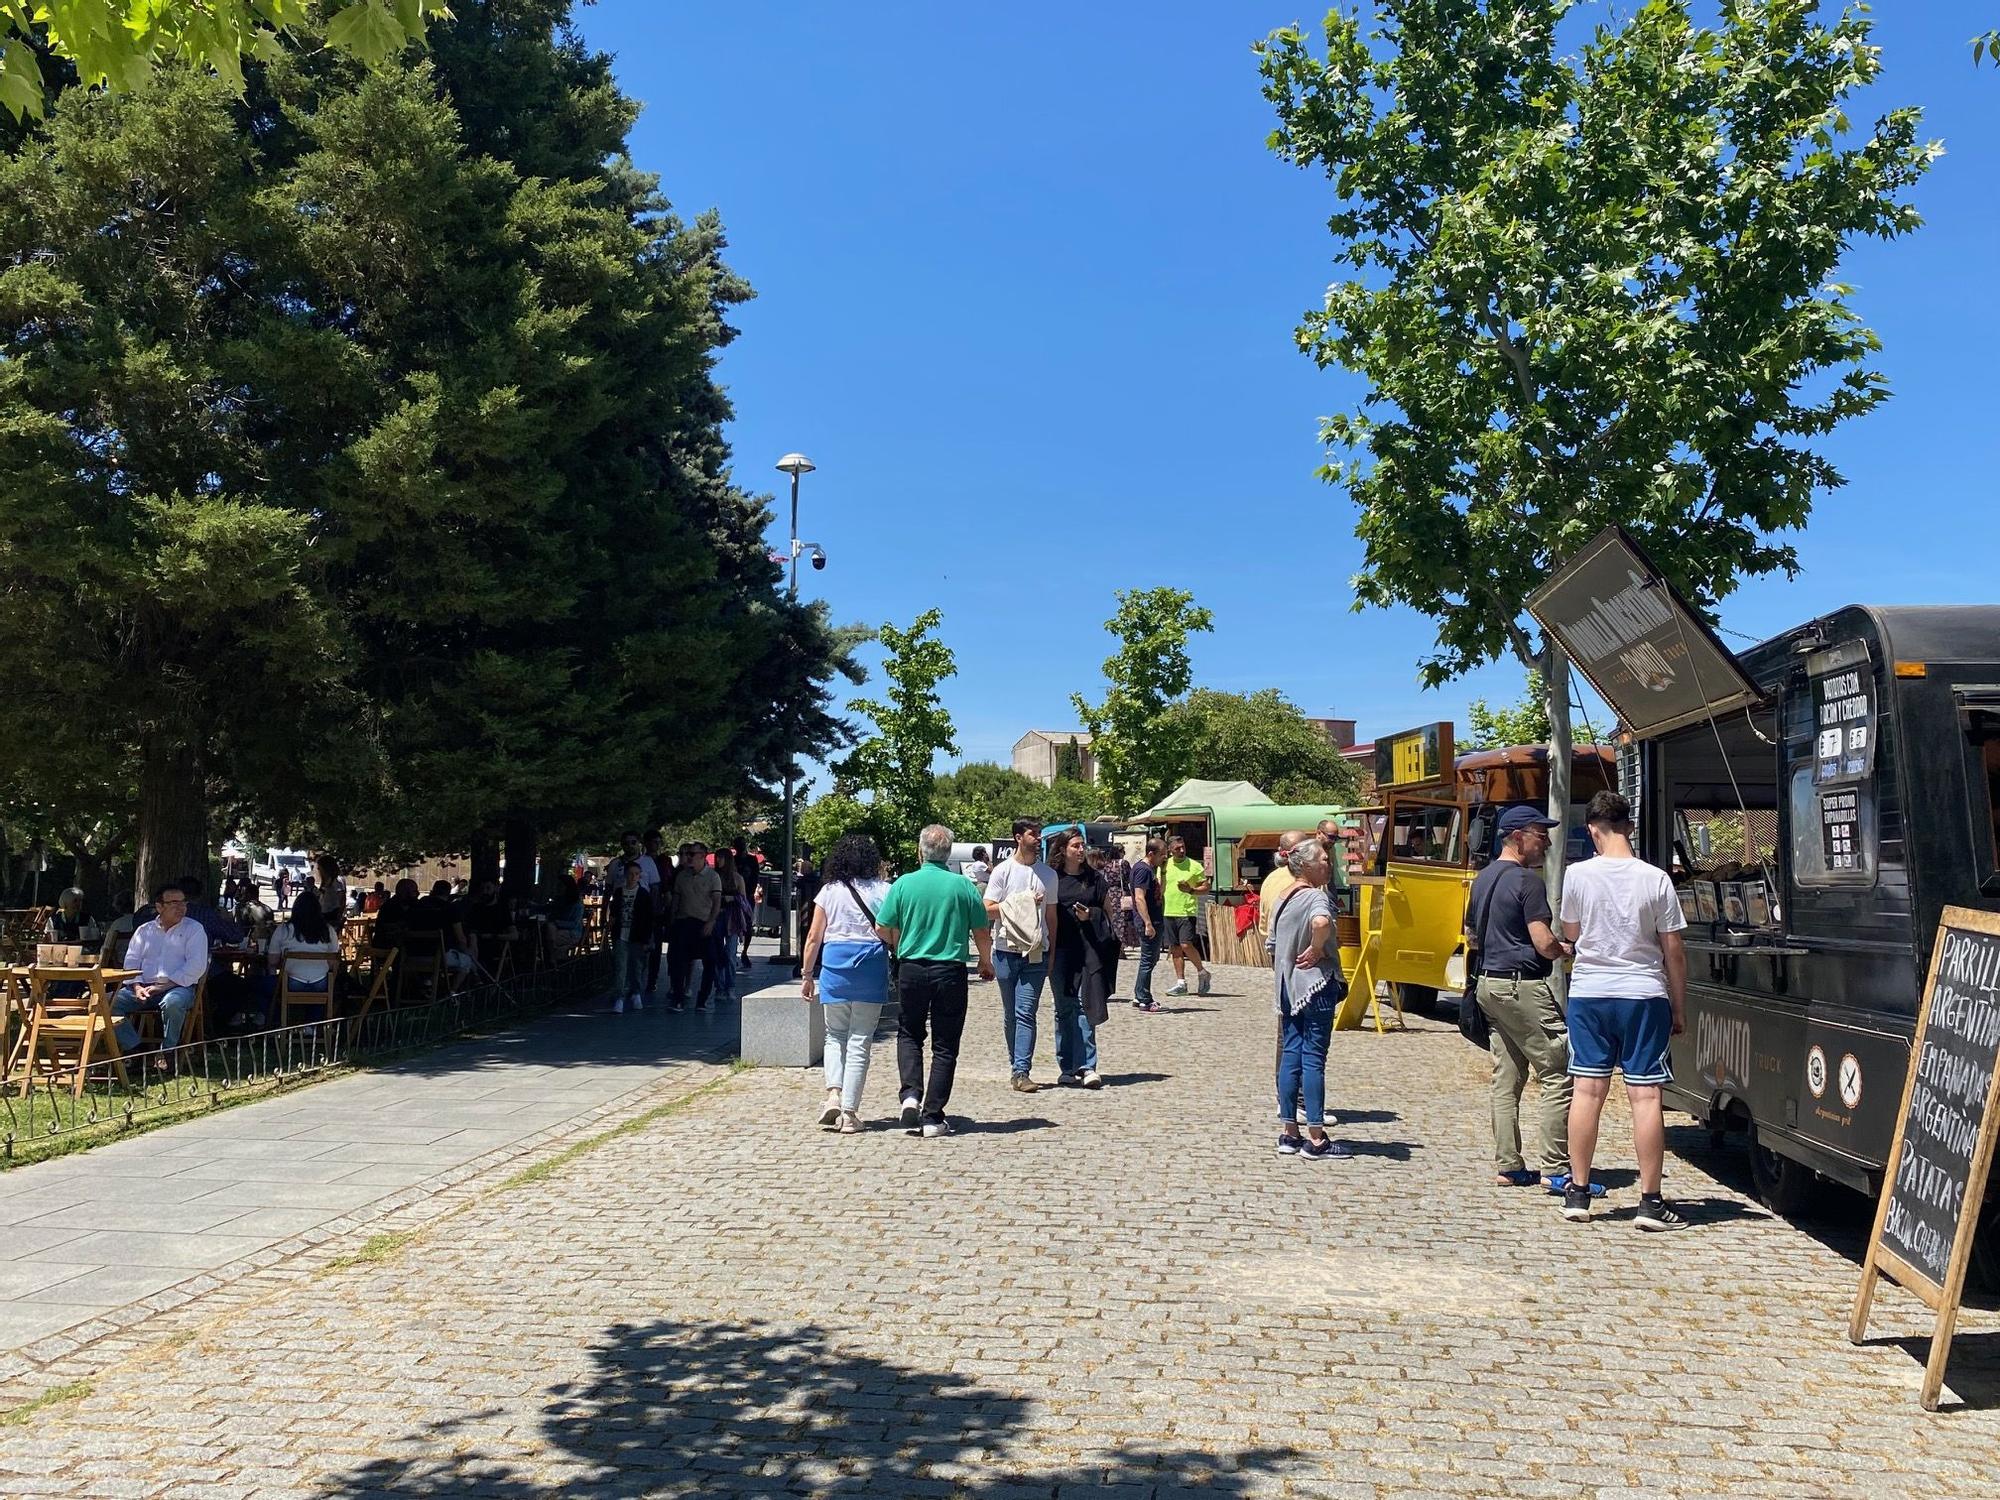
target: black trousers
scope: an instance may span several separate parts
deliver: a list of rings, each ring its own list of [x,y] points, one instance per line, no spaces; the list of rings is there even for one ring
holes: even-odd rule
[[[899,1007],[897,1050],[901,1097],[921,1096],[921,1118],[926,1122],[942,1121],[954,1084],[957,1059],[968,1005],[968,973],[964,962],[904,959],[900,964],[898,989]],[[928,1028],[931,1045],[931,1064],[926,1088],[922,1054]]]
[[[671,998],[677,1002],[685,1002],[690,978],[697,962],[702,962],[703,978],[699,998],[705,1001],[713,989],[716,977],[707,959],[708,938],[702,931],[703,924],[699,918],[675,918],[670,927],[669,967]]]

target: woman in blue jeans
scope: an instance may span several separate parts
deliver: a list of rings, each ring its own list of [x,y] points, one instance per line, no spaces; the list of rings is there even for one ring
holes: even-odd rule
[[[1287,856],[1288,867],[1299,882],[1279,903],[1267,945],[1273,960],[1275,1008],[1282,1032],[1277,1066],[1278,1152],[1314,1161],[1348,1157],[1352,1153],[1327,1137],[1324,1127],[1326,1061],[1336,1007],[1347,989],[1339,965],[1332,908],[1326,889],[1331,874],[1328,853],[1318,839],[1304,839]],[[1296,1117],[1302,1104],[1306,1119],[1306,1137],[1302,1139]]]
[[[890,887],[881,877],[882,858],[873,840],[864,834],[843,836],[827,857],[802,955],[804,999],[821,1003],[824,1022],[825,1101],[818,1118],[821,1127],[849,1135],[861,1131],[859,1106],[869,1067],[872,1038],[889,994],[889,951],[878,935],[876,918]]]
[[[1049,979],[1054,996],[1060,1085],[1077,1084],[1090,1089],[1101,1088],[1095,1023],[1103,1018],[1107,987],[1102,978],[1104,948],[1112,939],[1107,903],[1113,898],[1101,872],[1090,864],[1088,844],[1081,831],[1064,836],[1055,854],[1058,889]]]

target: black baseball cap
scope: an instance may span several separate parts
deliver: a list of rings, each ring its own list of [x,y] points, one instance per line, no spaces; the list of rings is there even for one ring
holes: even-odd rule
[[[1550,817],[1543,811],[1530,805],[1518,804],[1507,808],[1499,817],[1498,828],[1502,836],[1534,827],[1551,828],[1558,826],[1558,820]]]

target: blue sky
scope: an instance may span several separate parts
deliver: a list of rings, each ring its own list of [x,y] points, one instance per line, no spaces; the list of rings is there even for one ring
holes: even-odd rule
[[[826,546],[829,567],[801,577],[844,620],[903,623],[936,604],[961,671],[946,693],[965,759],[1003,759],[1024,729],[1073,726],[1070,690],[1099,691],[1114,589],[1177,583],[1215,611],[1216,631],[1195,645],[1197,682],[1240,692],[1277,685],[1310,713],[1358,718],[1364,738],[1519,694],[1520,672],[1505,664],[1427,694],[1415,674],[1432,632],[1413,611],[1350,613],[1347,580],[1360,562],[1351,502],[1315,479],[1318,418],[1358,400],[1357,382],[1317,371],[1294,347],[1292,329],[1333,277],[1327,184],[1273,158],[1250,42],[1321,7],[1185,3],[987,6],[603,0],[579,13],[589,42],[615,54],[621,86],[645,105],[631,147],[684,214],[719,209],[735,266],[758,291],[721,366],[738,414],[731,433],[740,481],[756,489],[783,482],[770,466],[796,448],[820,465],[803,483],[801,534]],[[1990,602],[1996,595],[1994,353],[2000,346],[2000,71],[1972,66],[1967,39],[1996,21],[1990,0],[1896,0],[1876,7],[1885,76],[1855,118],[1914,102],[1948,150],[1914,197],[1928,225],[1904,241],[1862,244],[1842,267],[1861,314],[1881,336],[1894,400],[1825,443],[1850,485],[1820,502],[1799,544],[1801,577],[1747,582],[1725,606],[1724,626],[1760,638],[1843,603]],[[1318,600],[1273,597],[1310,573],[1326,580]]]

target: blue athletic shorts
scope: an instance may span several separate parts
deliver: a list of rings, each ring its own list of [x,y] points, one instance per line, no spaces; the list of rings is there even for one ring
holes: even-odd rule
[[[1581,997],[1573,994],[1569,1000],[1568,1019],[1570,1058],[1568,1073],[1573,1077],[1610,1078],[1615,1069],[1622,1072],[1628,1085],[1659,1085],[1673,1080],[1669,1053],[1672,1013],[1667,997],[1633,998]]]

